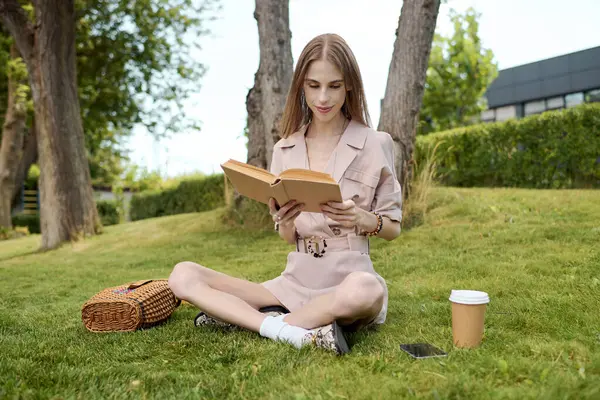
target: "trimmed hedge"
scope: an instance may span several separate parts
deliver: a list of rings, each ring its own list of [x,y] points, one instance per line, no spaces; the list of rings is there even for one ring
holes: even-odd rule
[[[120,217],[116,201],[101,200],[96,202],[97,209],[103,226],[115,225],[120,223]]]
[[[118,224],[120,221],[118,210],[115,201],[96,201],[97,209],[103,226],[106,226]],[[39,214],[26,214],[20,213],[12,216],[12,222],[13,226],[24,226],[28,227],[30,233],[41,233],[40,224],[40,219]]]
[[[41,233],[40,227],[40,223],[39,214],[17,214],[12,216],[12,223],[13,227],[20,226],[28,228],[29,232],[33,234],[37,234]]]
[[[467,187],[478,186],[540,188],[600,188],[600,104],[586,104],[576,107],[563,110],[551,111],[517,120],[476,125],[418,137],[416,147],[416,155],[419,166],[431,153],[432,149],[438,146],[435,153],[438,174],[442,184]]]
[[[132,196],[130,207],[130,216],[132,221],[150,218],[186,213],[205,211],[219,207],[224,204],[224,178],[223,174],[217,174],[200,179],[196,179],[183,181],[177,186],[173,188],[161,191],[143,192]]]

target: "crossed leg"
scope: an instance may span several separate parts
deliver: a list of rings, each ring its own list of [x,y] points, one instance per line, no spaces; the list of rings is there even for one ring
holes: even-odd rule
[[[206,313],[221,320],[258,333],[265,316],[258,309],[265,306],[282,305],[276,297],[262,285],[226,275],[192,262],[181,262],[175,266],[169,278],[169,286],[177,297],[193,304]],[[383,305],[384,289],[373,275],[365,272],[355,272],[348,275],[340,285],[332,292],[315,298],[299,309],[294,311],[285,317],[285,322],[295,326],[310,329],[326,325],[336,320],[342,325],[347,325],[362,321],[369,321],[376,317]]]

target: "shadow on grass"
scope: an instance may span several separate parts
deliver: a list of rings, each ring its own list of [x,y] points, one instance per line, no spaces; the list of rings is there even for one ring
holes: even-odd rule
[[[37,255],[42,253],[44,252],[38,249],[37,249],[35,250],[27,251],[23,253],[14,254],[3,258],[0,258],[0,263],[4,261],[9,261],[16,258],[25,257],[33,255]]]

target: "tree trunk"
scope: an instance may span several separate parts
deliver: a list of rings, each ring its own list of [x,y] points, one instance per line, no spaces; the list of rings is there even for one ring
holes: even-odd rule
[[[259,68],[255,75],[254,87],[249,91],[246,101],[248,116],[247,124],[248,134],[248,163],[266,169],[270,168],[273,146],[279,139],[279,124],[292,78],[293,66],[291,47],[291,32],[289,26],[289,1],[275,0],[256,0],[256,6],[254,16],[257,21],[259,36],[260,59]]]
[[[27,65],[35,111],[40,172],[40,222],[42,234],[41,249],[55,248],[65,241],[77,240],[85,236],[94,234],[100,229],[100,222],[94,202],[89,169],[84,146],[84,138],[77,89],[75,54],[75,20],[73,0],[52,0],[34,1],[36,21],[34,26],[17,0],[0,0],[0,15],[5,26],[11,33]]]
[[[75,24],[73,0],[44,0],[37,3],[36,13],[39,29],[36,39],[36,51],[39,91],[40,97],[35,105],[36,122],[38,127],[38,153],[40,164],[40,226],[42,234],[42,249],[54,248],[64,241],[80,239],[85,236],[94,235],[101,226],[94,201],[89,168],[85,150],[84,136],[77,89],[75,50]]]
[[[11,214],[13,194],[14,187],[19,165],[21,160],[26,116],[26,103],[25,99],[19,98],[16,93],[19,85],[24,84],[9,73],[8,76],[8,102],[6,111],[0,148],[0,227],[12,228]],[[19,57],[15,44],[11,45],[11,59],[15,59]]]
[[[402,185],[403,197],[407,197],[409,189],[409,184],[412,179],[413,167],[412,157],[415,144],[416,131],[424,90],[426,75],[430,52],[440,5],[440,0],[405,0],[401,10],[392,59],[390,65],[386,89],[382,106],[378,130],[390,133],[394,140],[397,175]]]

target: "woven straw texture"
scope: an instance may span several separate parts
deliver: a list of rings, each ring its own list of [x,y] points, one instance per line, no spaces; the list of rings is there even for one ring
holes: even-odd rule
[[[151,327],[166,321],[181,302],[173,293],[168,286],[167,280],[144,280],[129,284],[108,288],[101,291],[88,300],[82,307],[82,320],[87,329],[94,332],[131,331]]]

